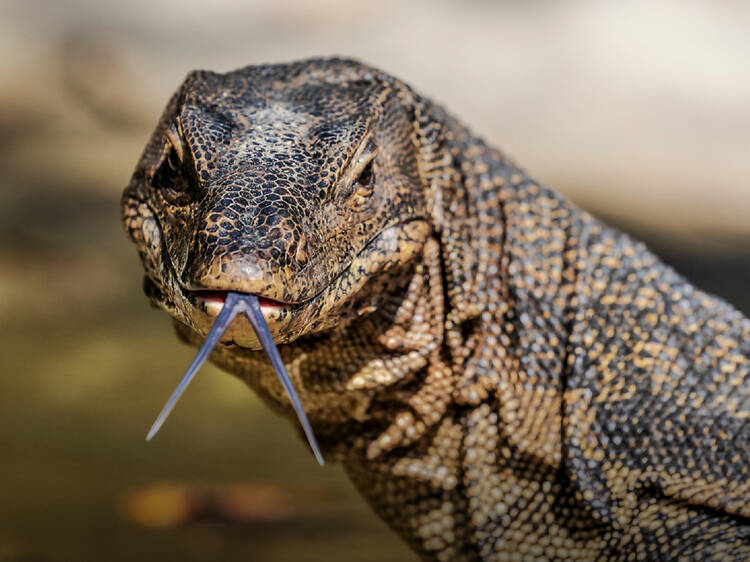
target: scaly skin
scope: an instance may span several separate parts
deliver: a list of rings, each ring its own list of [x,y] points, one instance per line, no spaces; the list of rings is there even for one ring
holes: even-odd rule
[[[247,291],[267,298],[263,311],[328,460],[340,461],[372,506],[425,560],[606,559],[750,558],[750,322],[728,305],[697,290],[638,243],[609,228],[533,180],[438,107],[392,77],[352,61],[334,59],[245,68],[228,74],[192,73],[171,100],[123,196],[123,221],[144,262],[148,297],[174,317],[179,336],[197,346],[217,312],[194,289]],[[211,360],[244,380],[273,408],[294,420],[289,402],[248,324],[238,319]]]

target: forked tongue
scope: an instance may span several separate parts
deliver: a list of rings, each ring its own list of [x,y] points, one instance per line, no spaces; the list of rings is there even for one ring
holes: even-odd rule
[[[283,386],[288,395],[313,452],[320,465],[325,463],[309,422],[263,316],[257,296],[231,292],[227,292],[224,305],[213,324],[201,347],[182,378],[153,424],[146,438],[149,441],[158,431],[182,394],[236,316],[241,313],[245,313]]]

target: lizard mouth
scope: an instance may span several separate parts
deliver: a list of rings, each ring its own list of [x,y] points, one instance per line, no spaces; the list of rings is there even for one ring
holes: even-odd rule
[[[192,308],[190,315],[198,332],[205,335],[219,316],[224,308],[230,295],[257,298],[259,309],[274,339],[278,339],[279,333],[283,319],[289,317],[293,311],[299,304],[280,301],[256,294],[238,291],[209,289],[191,289],[182,291]],[[263,349],[256,333],[244,315],[239,315],[223,332],[220,339],[221,344],[225,346],[237,345],[241,347],[256,350]]]
[[[208,307],[216,307],[218,312],[224,306],[227,296],[231,292],[243,294],[237,291],[207,289],[189,290],[188,293],[196,302],[204,305],[208,310]],[[294,303],[290,303],[272,299],[259,295],[255,295],[258,299],[261,309],[272,310],[286,308],[290,308],[297,305]]]

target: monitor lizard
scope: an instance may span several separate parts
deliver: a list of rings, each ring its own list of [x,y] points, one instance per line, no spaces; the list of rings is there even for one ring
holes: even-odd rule
[[[334,58],[248,67],[229,73],[191,72],[170,101],[121,199],[125,231],[137,247],[145,270],[144,290],[152,302],[172,315],[180,338],[199,346],[230,292],[255,295],[327,460],[339,462],[377,513],[425,560],[618,559],[750,559],[750,322],[728,304],[697,289],[633,239],[609,227],[532,178],[440,107],[392,76],[352,60]],[[237,317],[210,360],[246,381],[273,409],[293,419],[293,408],[246,318]]]

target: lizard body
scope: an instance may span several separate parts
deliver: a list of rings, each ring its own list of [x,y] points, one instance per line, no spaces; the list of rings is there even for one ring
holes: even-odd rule
[[[192,72],[171,100],[123,196],[124,227],[138,248],[146,271],[145,290],[154,303],[173,315],[179,337],[198,346],[217,311],[211,300],[225,290],[258,294],[265,304],[263,311],[327,459],[339,461],[378,514],[426,560],[749,558],[750,554],[750,322],[731,306],[696,289],[637,242],[613,230],[532,179],[444,111],[395,78],[350,60],[315,59],[296,63],[250,67],[226,74]],[[245,380],[272,408],[293,419],[290,403],[248,324],[237,318],[210,360]]]

